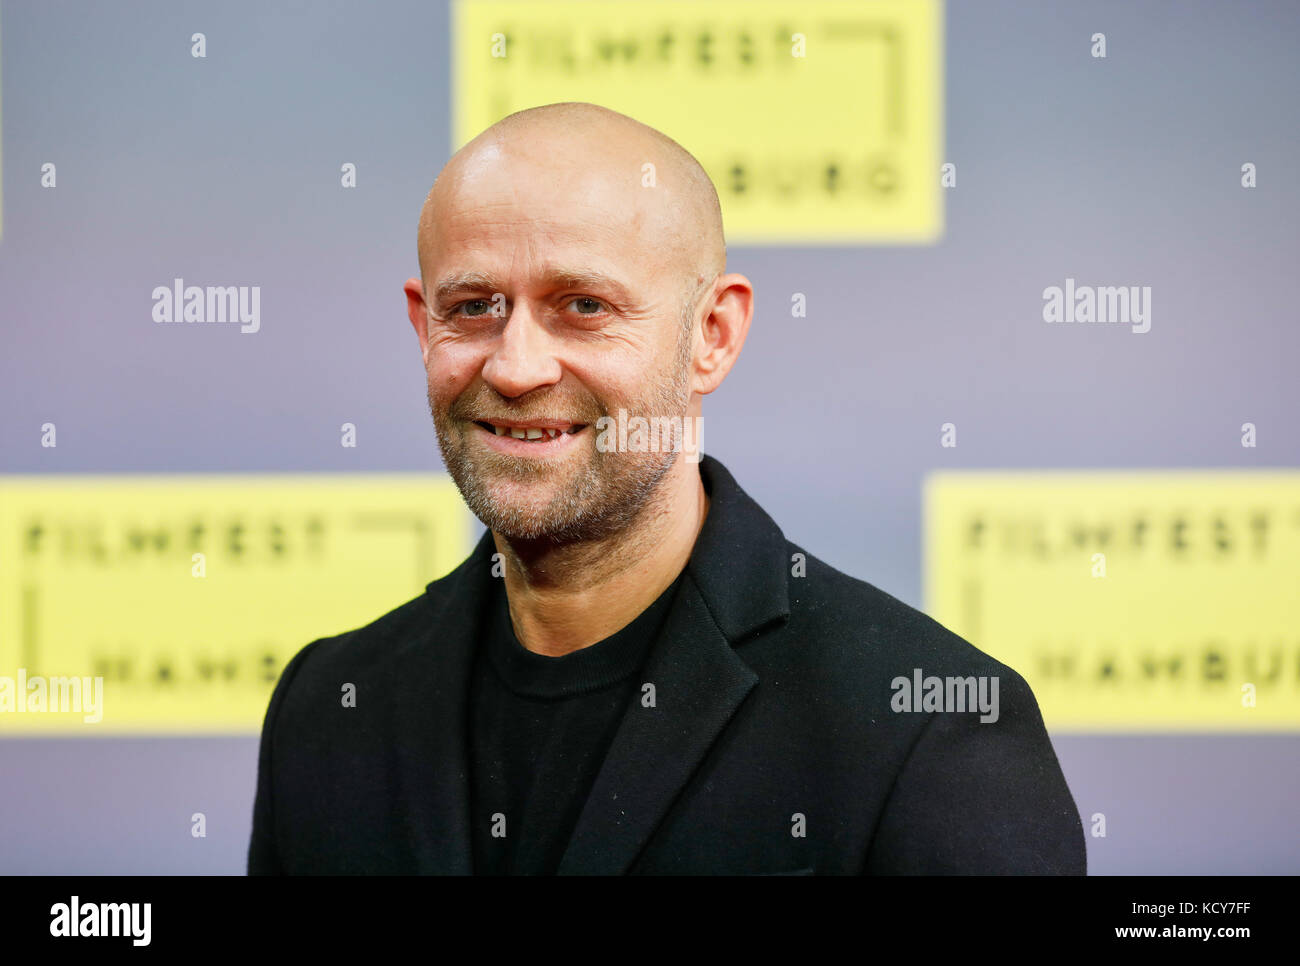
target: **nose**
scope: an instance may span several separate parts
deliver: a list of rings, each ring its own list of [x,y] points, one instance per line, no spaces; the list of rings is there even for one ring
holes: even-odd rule
[[[556,384],[562,379],[562,369],[555,356],[552,335],[525,301],[519,300],[513,305],[496,345],[486,361],[482,371],[483,380],[503,396],[511,398],[523,395],[535,389]]]

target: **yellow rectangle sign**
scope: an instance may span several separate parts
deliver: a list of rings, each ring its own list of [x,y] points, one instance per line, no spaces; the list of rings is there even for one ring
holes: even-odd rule
[[[1288,471],[1213,472],[1209,471],[1099,472],[1074,473],[938,473],[927,479],[925,502],[926,610],[932,617],[1026,677],[1051,729],[1080,731],[1292,731],[1300,729],[1300,473]]]
[[[0,735],[41,734],[252,732],[259,730],[273,686],[288,659],[311,640],[360,627],[419,594],[426,584],[459,565],[471,545],[471,519],[449,477],[430,474],[376,475],[24,476],[0,477]]]
[[[943,10],[941,0],[807,0],[796,4],[783,0],[561,0],[458,0],[453,7],[453,139],[456,149],[507,114],[548,103],[585,100],[619,111],[668,134],[698,158],[718,189],[729,243],[934,242],[942,236]]]

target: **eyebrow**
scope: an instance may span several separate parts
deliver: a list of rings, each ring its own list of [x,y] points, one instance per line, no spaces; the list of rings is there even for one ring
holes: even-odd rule
[[[632,301],[631,294],[623,284],[611,276],[591,270],[555,268],[543,273],[542,281],[551,288],[602,291],[611,292],[615,299],[627,302]],[[446,276],[437,283],[434,289],[434,297],[439,303],[459,293],[472,292],[500,292],[505,287],[493,275],[480,272],[465,272]]]

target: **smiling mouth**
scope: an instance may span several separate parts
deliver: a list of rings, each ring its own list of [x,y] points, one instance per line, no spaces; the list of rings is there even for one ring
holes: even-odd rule
[[[586,428],[586,424],[576,424],[559,421],[540,421],[520,423],[514,423],[503,421],[481,421],[474,421],[476,425],[498,436],[509,436],[517,440],[532,441],[554,440],[563,435],[574,435]]]

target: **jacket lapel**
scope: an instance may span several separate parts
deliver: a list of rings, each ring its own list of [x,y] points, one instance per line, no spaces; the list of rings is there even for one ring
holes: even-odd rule
[[[617,731],[573,833],[558,870],[559,874],[615,875],[625,873],[691,775],[757,681],[757,676],[738,658],[726,638],[717,629],[693,580],[683,582],[641,679],[655,688],[655,707],[643,707],[640,686]]]
[[[706,456],[699,469],[710,500],[710,510],[687,565],[687,573],[640,680],[654,686],[655,707],[644,707],[640,687],[626,711],[576,825],[558,870],[560,874],[614,875],[626,873],[691,776],[759,679],[734,651],[732,644],[789,615],[785,543],[782,533],[768,515],[742,491],[722,465]]]

